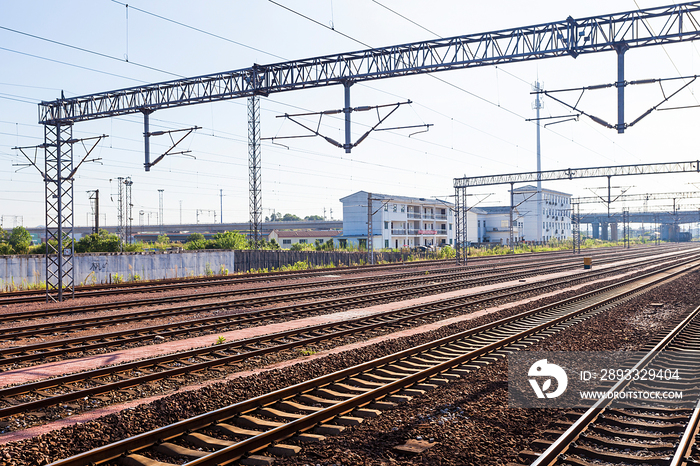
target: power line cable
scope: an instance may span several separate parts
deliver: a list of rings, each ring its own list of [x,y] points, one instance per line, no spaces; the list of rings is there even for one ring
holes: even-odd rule
[[[286,60],[286,58],[280,56],[246,44],[228,38],[181,22],[143,9],[127,4],[117,0],[110,0],[113,2],[140,12],[163,20],[201,33],[233,44],[277,58],[282,60]]]
[[[123,63],[126,63],[146,69],[162,73],[181,78],[185,78],[185,76],[180,75],[157,68],[131,61],[127,61],[122,58],[117,57],[87,49],[51,39],[46,38],[25,32],[3,26],[0,26],[0,29],[17,34],[22,35],[43,41],[91,54]]]

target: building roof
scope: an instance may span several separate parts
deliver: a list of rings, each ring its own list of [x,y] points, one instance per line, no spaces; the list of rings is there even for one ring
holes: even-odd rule
[[[334,237],[342,234],[342,231],[336,230],[295,230],[291,231],[277,230],[273,230],[279,238],[303,238],[312,237],[319,238]]]
[[[376,193],[372,193],[372,198],[377,199],[390,200],[403,203],[428,204],[452,208],[454,207],[453,203],[448,202],[436,199],[422,198],[394,195],[389,195]],[[369,193],[365,191],[359,191],[357,192],[342,198],[339,200],[342,202],[352,196],[359,194],[364,194],[365,196]]]
[[[526,185],[521,187],[513,189],[513,193],[528,192],[537,192],[537,187],[533,185]],[[542,192],[566,196],[572,197],[572,194],[558,191],[542,187]]]
[[[510,212],[510,206],[489,206],[487,207],[481,207],[480,209],[486,214],[509,214]],[[517,212],[517,206],[513,211]]]

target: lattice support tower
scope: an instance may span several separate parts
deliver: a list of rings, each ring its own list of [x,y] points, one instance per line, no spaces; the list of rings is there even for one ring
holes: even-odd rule
[[[124,244],[126,241],[125,211],[125,204],[124,183],[125,177],[118,177],[117,180],[118,191],[117,214],[117,235]]]
[[[44,141],[45,157],[45,191],[46,207],[45,211],[46,265],[46,301],[62,301],[67,296],[74,297],[74,275],[73,258],[74,254],[73,233],[74,222],[73,207],[73,177],[72,124],[59,124],[53,125],[44,125],[45,135]]]
[[[630,247],[630,238],[631,234],[630,223],[630,215],[628,209],[623,209],[622,213],[623,219],[623,247],[628,248]]]
[[[580,225],[581,221],[580,210],[580,203],[572,203],[572,209],[571,213],[572,227],[573,253],[576,254],[580,254],[581,250],[581,244]]]
[[[455,211],[456,261],[457,265],[463,264],[467,263],[469,250],[468,245],[468,226],[467,217],[468,213],[467,202],[467,196],[466,189],[460,188],[455,188]]]
[[[261,180],[260,111],[260,105],[259,96],[255,95],[248,98],[248,144],[249,190],[250,237],[255,249],[259,249],[262,238],[262,189]]]
[[[132,211],[133,207],[132,196],[132,188],[133,182],[129,176],[124,180],[125,202],[125,239],[125,243],[132,244],[132,234],[133,218]]]

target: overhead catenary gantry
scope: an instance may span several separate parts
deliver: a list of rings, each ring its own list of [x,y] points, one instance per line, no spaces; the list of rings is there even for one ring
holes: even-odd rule
[[[564,20],[530,26],[459,36],[264,65],[182,79],[39,103],[39,122],[45,126],[45,152],[55,165],[72,164],[72,152],[62,150],[70,138],[70,127],[79,122],[142,112],[146,120],[153,111],[202,103],[267,95],[274,93],[343,84],[345,96],[345,147],[350,145],[350,87],[357,82],[565,56],[576,57],[581,54],[615,51],[622,57],[624,52],[634,48],[675,43],[700,39],[700,1],[578,19],[570,17]],[[46,178],[47,212],[49,208],[48,192],[57,192],[62,199],[66,184],[72,189],[72,178],[66,178],[60,169],[55,175]],[[73,281],[60,273],[47,280],[47,300],[56,290],[73,289]],[[59,207],[56,222],[47,227],[47,238],[58,238],[58,251],[62,251],[63,236],[52,230],[61,230],[65,220]],[[47,260],[70,263],[72,269],[72,252],[65,254],[47,254]],[[258,204],[250,219],[262,209]],[[618,69],[623,70],[624,62],[620,57]],[[250,169],[251,176],[260,172]],[[622,98],[624,86],[618,90]],[[71,195],[66,201],[73,204]]]
[[[540,171],[456,178],[454,180],[454,184],[456,204],[458,209],[466,210],[467,188],[471,187],[507,184],[511,185],[511,204],[510,225],[511,233],[513,226],[513,186],[517,183],[529,183],[538,181],[568,180],[604,177],[608,179],[608,187],[611,177],[616,176],[647,175],[656,174],[685,173],[700,173],[700,161],[694,161],[628,165],[580,168],[571,168],[556,170]],[[468,242],[466,216],[463,212],[461,221],[457,220],[456,235],[457,265],[466,260],[467,256],[463,251]],[[578,221],[578,207],[574,207],[574,224]],[[578,248],[580,252],[580,246],[574,242],[574,253]],[[574,225],[575,232],[579,225]],[[579,236],[575,233],[574,240]]]

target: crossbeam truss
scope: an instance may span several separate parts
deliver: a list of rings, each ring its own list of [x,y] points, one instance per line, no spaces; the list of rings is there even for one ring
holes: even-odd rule
[[[570,168],[559,170],[553,170],[537,172],[526,172],[510,174],[454,178],[454,188],[464,188],[476,186],[481,186],[516,183],[534,182],[539,179],[543,181],[604,177],[613,176],[639,175],[669,173],[700,172],[700,161],[690,161],[686,162],[677,162],[612,166],[589,168]]]
[[[59,100],[39,103],[39,123],[52,124],[66,121],[75,122],[194,104],[355,82],[522,61],[616,50],[622,44],[629,48],[676,43],[700,38],[700,1],[578,19],[574,18],[531,26],[412,43],[257,66],[236,70]]]
[[[586,178],[607,177],[609,181],[612,176],[646,175],[655,174],[686,173],[691,172],[700,173],[700,161],[689,161],[652,164],[643,164],[571,169],[515,173],[511,174],[454,178],[454,182],[456,205],[456,218],[465,215],[464,211],[466,203],[459,203],[460,198],[466,199],[467,188],[477,186],[483,186],[505,184],[511,184],[511,193],[515,183],[524,183],[541,181],[582,179]],[[457,265],[461,262],[460,258],[464,255],[464,261],[467,255],[460,251],[465,245],[468,237],[466,223],[456,220]],[[509,225],[512,229],[512,219]]]

